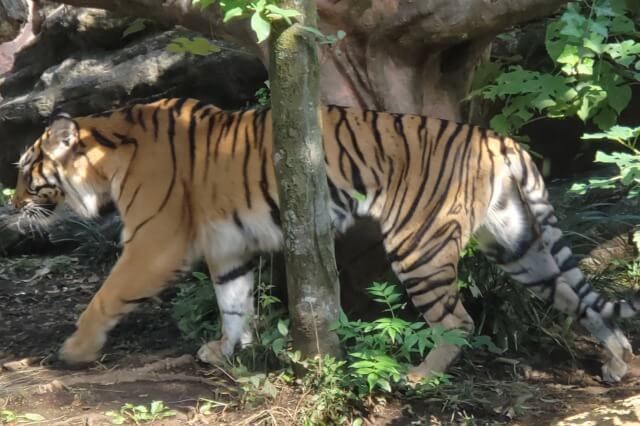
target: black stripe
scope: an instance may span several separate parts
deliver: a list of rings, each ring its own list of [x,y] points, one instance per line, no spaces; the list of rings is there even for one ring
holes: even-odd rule
[[[116,144],[112,141],[100,133],[96,128],[92,128],[91,130],[91,134],[92,136],[97,142],[100,145],[110,149],[114,149],[116,148]]]
[[[238,134],[239,128],[241,124],[242,118],[245,112],[246,111],[240,111],[236,120],[235,121],[236,126],[235,127],[233,134],[232,147],[231,157],[233,158],[235,155],[236,148],[238,139]]]
[[[129,299],[120,299],[122,303],[127,304],[137,304],[142,303],[150,299],[149,297],[141,297],[143,298]]]
[[[404,178],[406,179],[408,174],[410,163],[410,150],[407,138],[405,133],[402,118],[403,120],[404,114],[393,114],[394,118],[394,128],[401,137],[403,145],[405,152],[405,161],[407,166],[404,171]]]
[[[172,110],[168,110],[168,142],[170,147],[172,163],[172,175],[169,187],[165,196],[158,210],[158,213],[163,210],[166,205],[173,190],[175,183],[177,172],[177,163],[175,147],[175,118],[173,114]]]
[[[154,111],[152,115],[152,120],[154,132],[154,141],[157,142],[158,138],[159,125],[158,114],[160,109],[158,106]]]
[[[269,192],[269,184],[267,172],[267,165],[268,161],[266,153],[266,148],[263,148],[261,156],[261,175],[260,186],[263,198],[265,199],[270,209],[271,218],[276,225],[280,228],[281,222],[280,213],[278,205],[275,201],[271,196]]]
[[[222,126],[219,133],[216,141],[216,145],[214,151],[214,160],[217,160],[219,153],[219,148],[221,144],[222,139],[228,132],[228,130],[232,123],[234,118],[234,115],[230,113],[225,113],[226,120]]]
[[[173,107],[174,112],[175,110],[176,116],[177,117],[179,117],[181,113],[183,107],[187,100],[187,98],[179,98],[175,103]]]
[[[248,175],[249,171],[249,161],[251,149],[248,132],[248,128],[245,126],[245,151],[243,165],[243,180],[245,193],[245,197],[248,209],[252,208],[251,198],[251,194]]]
[[[119,202],[124,193],[126,183],[127,183],[128,179],[131,169],[132,165],[137,157],[138,145],[136,140],[125,136],[120,134],[115,134],[120,138],[123,145],[128,145],[130,144],[134,146],[134,149],[130,159],[129,160],[126,170],[120,185],[119,193],[118,198],[118,202]]]
[[[253,271],[255,267],[255,262],[256,261],[252,260],[224,274],[217,277],[215,281],[215,285],[223,285],[229,282],[239,278]]]
[[[144,132],[145,131],[146,133],[146,124],[144,118],[144,113],[142,108],[140,108],[138,109],[137,118],[138,124],[140,125]]]
[[[196,102],[191,111],[191,114],[194,114],[199,110],[208,106],[210,105],[205,102],[200,100]]]
[[[434,308],[437,304],[441,302],[444,297],[448,295],[445,293],[432,300],[432,301],[421,304],[419,304],[414,301],[414,307],[419,311],[424,314]]]
[[[384,148],[378,125],[378,114],[376,111],[372,111],[372,116],[371,125],[375,143],[376,143],[377,151],[380,154],[375,156],[377,165],[380,171],[383,171],[381,162],[386,154]]]
[[[139,191],[141,188],[142,184],[139,184],[132,196],[132,197],[126,207],[125,211],[125,215],[128,213],[134,202],[137,196]]]
[[[207,143],[206,147],[205,166],[204,181],[206,181],[208,175],[210,160],[210,149],[212,133],[215,123],[216,118],[217,114],[212,114],[209,118],[207,133]]]
[[[560,271],[562,272],[566,272],[578,267],[578,261],[576,257],[577,256],[570,255],[565,261],[561,266],[560,264]]]
[[[122,112],[124,116],[125,121],[129,123],[130,124],[135,124],[135,121],[133,115],[133,106],[128,106],[130,107],[126,107]]]
[[[554,243],[551,249],[551,254],[555,256],[558,252],[562,250],[566,245],[562,239],[563,238],[560,238]]]
[[[232,216],[235,224],[240,230],[240,231],[244,233],[245,230],[244,225],[239,216],[237,211],[234,211]]]
[[[195,158],[196,142],[195,138],[196,126],[196,116],[194,113],[195,107],[193,111],[192,109],[190,120],[188,132],[189,153],[190,165],[190,180],[193,181],[194,174],[195,168]]]

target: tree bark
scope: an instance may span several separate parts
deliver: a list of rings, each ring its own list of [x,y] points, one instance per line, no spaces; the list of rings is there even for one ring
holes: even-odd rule
[[[329,327],[338,319],[340,307],[338,275],[335,260],[333,239],[334,232],[329,213],[329,194],[325,167],[319,95],[319,70],[315,39],[302,25],[316,27],[315,4],[310,0],[289,0],[281,7],[296,8],[301,14],[301,22],[281,31],[276,30],[271,38],[271,56],[270,79],[271,83],[274,138],[274,149],[273,156],[278,186],[283,233],[290,317],[292,323],[291,332],[295,349],[300,351],[303,359],[326,354],[337,356],[340,352],[339,340]]]
[[[26,0],[0,0],[0,43],[2,43],[13,40],[16,36],[18,36],[22,27],[28,22],[29,7]]]

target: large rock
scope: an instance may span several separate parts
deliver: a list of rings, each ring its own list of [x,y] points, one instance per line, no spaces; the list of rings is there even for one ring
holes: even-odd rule
[[[0,0],[0,43],[12,40],[19,34],[21,29],[28,20],[28,14],[29,8],[26,0]]]
[[[61,6],[47,16],[37,37],[16,55],[13,70],[0,78],[0,95],[4,98],[0,103],[0,184],[12,187],[15,183],[15,170],[13,166],[23,148],[34,141],[42,132],[52,110],[58,107],[72,115],[84,115],[109,109],[126,103],[134,99],[145,101],[160,97],[183,96],[199,98],[216,104],[223,108],[237,108],[253,101],[255,92],[268,77],[259,60],[233,46],[216,41],[223,49],[218,53],[206,56],[168,52],[165,47],[177,37],[195,37],[199,35],[183,30],[164,31],[152,26],[141,32],[123,38],[123,32],[131,23],[130,19],[113,17],[103,10],[83,9]]]

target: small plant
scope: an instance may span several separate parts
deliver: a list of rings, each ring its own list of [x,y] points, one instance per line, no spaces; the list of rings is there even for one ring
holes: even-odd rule
[[[131,403],[126,403],[121,407],[119,411],[109,411],[105,413],[110,419],[112,424],[117,425],[121,425],[128,422],[138,425],[142,423],[146,423],[165,418],[174,416],[178,413],[168,407],[161,401],[153,401],[149,407],[142,405],[135,405]]]
[[[627,192],[627,198],[637,198],[640,194],[640,151],[637,146],[638,137],[640,136],[640,127],[633,128],[615,125],[606,131],[597,133],[583,135],[583,139],[605,139],[616,143],[621,151],[613,152],[610,154],[599,151],[596,154],[595,162],[615,165],[619,171],[615,176],[603,178],[593,178],[585,182],[576,183],[570,188],[569,192],[574,194],[583,195],[589,190],[594,189],[612,189],[621,184]]]
[[[270,81],[266,80],[263,87],[262,87],[255,92],[255,97],[259,106],[265,107],[269,107],[271,103]]]
[[[0,423],[28,423],[41,422],[46,420],[42,415],[35,413],[29,413],[19,414],[11,410],[5,409],[0,411]]]
[[[282,20],[291,26],[292,22],[291,19],[299,15],[297,11],[293,9],[284,9],[279,7],[276,0],[220,0],[219,6],[224,14],[223,22],[225,23],[233,19],[250,18],[250,24],[252,29],[256,35],[258,43],[261,43],[269,37],[272,23]],[[203,9],[209,7],[215,0],[192,0],[192,4],[200,4]]]
[[[229,405],[229,404],[217,401],[202,398],[198,402],[197,412],[201,415],[206,416],[213,414],[215,409],[222,408],[223,412]]]
[[[221,330],[217,307],[217,303],[213,286],[206,274],[199,272],[193,272],[192,275],[195,281],[189,281],[180,285],[179,291],[172,303],[173,303],[172,315],[176,321],[179,329],[184,337],[189,340],[202,341],[210,341],[219,338]]]
[[[15,189],[7,188],[3,188],[1,184],[0,187],[0,206],[8,206],[12,198],[14,197],[15,193]]]

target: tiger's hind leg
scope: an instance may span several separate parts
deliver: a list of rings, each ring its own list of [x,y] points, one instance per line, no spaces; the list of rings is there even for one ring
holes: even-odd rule
[[[465,309],[460,298],[457,283],[457,273],[460,242],[457,236],[445,237],[443,238],[431,238],[419,243],[417,247],[403,255],[401,250],[391,250],[392,266],[405,287],[408,294],[417,310],[421,313],[431,328],[439,326],[445,330],[460,329],[471,335],[474,328],[473,320]],[[458,345],[446,344],[439,344],[431,350],[423,362],[410,370],[407,378],[411,381],[418,381],[435,373],[443,373],[460,355],[461,349]],[[393,247],[394,240],[390,238],[386,246]]]
[[[526,196],[516,185],[513,181],[502,188],[503,193],[498,197],[500,201],[490,210],[484,225],[477,233],[480,246],[488,257],[493,260],[514,279],[562,312],[574,316],[595,337],[603,344],[610,358],[602,367],[603,380],[614,382],[619,381],[627,372],[627,363],[633,356],[631,345],[618,327],[609,320],[610,315],[604,315],[606,311],[614,311],[616,304],[607,301],[593,290],[577,266],[577,262],[568,246],[562,240],[562,232],[556,225],[557,221],[552,207],[546,199],[546,191],[536,198],[535,202],[527,200]]]
[[[250,344],[253,340],[253,333],[251,325],[254,311],[254,299],[253,295],[254,283],[254,276],[253,272],[255,263],[251,257],[231,262],[225,262],[224,266],[220,266],[212,260],[207,260],[214,285],[217,300],[222,324],[222,339],[205,343],[198,351],[198,358],[202,361],[210,364],[219,365],[224,364],[227,358],[233,354],[235,347],[239,344],[243,346]]]

